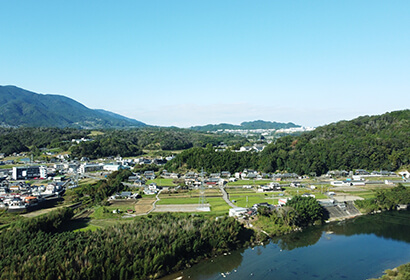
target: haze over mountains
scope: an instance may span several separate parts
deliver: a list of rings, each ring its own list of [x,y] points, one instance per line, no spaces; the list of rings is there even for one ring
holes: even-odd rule
[[[72,99],[61,95],[45,94],[39,94],[14,86],[0,86],[0,126],[13,127],[63,127],[86,128],[90,129],[111,128],[146,127],[148,125],[140,121],[122,116],[105,110],[97,109],[91,109]],[[240,125],[226,124],[211,124],[203,126],[196,126],[189,128],[198,131],[215,131],[219,129],[275,129],[301,127],[293,123],[281,123],[257,120],[259,121],[244,122]]]

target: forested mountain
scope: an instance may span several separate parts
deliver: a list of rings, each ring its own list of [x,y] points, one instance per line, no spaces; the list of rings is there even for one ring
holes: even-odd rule
[[[177,156],[174,160],[168,163],[166,168],[170,170],[181,168],[201,170],[202,166],[208,172],[227,170],[232,172],[241,171],[245,168],[251,168],[265,172],[286,171],[301,174],[315,173],[319,175],[331,170],[351,170],[361,168],[372,170],[396,170],[402,166],[410,164],[410,110],[403,110],[376,116],[363,116],[350,121],[343,121],[320,127],[313,131],[297,136],[288,136],[277,139],[275,143],[268,145],[261,153],[250,155],[243,153],[237,154],[231,151],[217,152],[211,149],[197,149],[185,151]]]
[[[90,109],[74,100],[64,96],[58,95],[48,95],[34,93],[14,86],[0,86],[0,125],[8,127],[61,127],[94,128],[131,127],[143,127],[147,124],[102,110],[96,110]]]
[[[210,124],[203,126],[198,126],[190,127],[190,129],[200,131],[216,131],[222,129],[242,130],[265,129],[276,129],[289,128],[302,127],[291,122],[287,123],[282,123],[266,121],[258,120],[256,121],[247,122],[243,122],[239,125],[236,125],[223,123],[215,125],[216,124]]]
[[[84,157],[94,158],[106,156],[135,156],[141,154],[143,150],[159,150],[170,151],[186,149],[193,147],[205,147],[207,144],[216,145],[223,142],[229,145],[240,145],[246,143],[247,139],[240,137],[236,137],[227,134],[219,135],[193,131],[187,129],[150,127],[135,129],[109,129],[94,131],[84,129],[64,128],[0,128],[0,153],[10,154],[30,151],[38,155],[40,148],[59,148],[64,151],[70,150],[74,157]],[[72,139],[79,139],[84,138],[92,139],[93,141],[82,142],[78,144],[72,142]]]

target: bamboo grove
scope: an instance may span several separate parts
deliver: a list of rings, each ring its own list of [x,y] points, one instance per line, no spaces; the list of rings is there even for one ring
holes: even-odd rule
[[[203,257],[210,257],[240,247],[253,238],[253,231],[248,230],[232,218],[223,218],[219,219],[196,216],[185,216],[168,214],[148,216],[125,224],[118,224],[110,228],[83,232],[63,231],[65,225],[69,224],[72,211],[68,209],[60,209],[59,211],[39,218],[22,221],[8,229],[3,229],[0,235],[0,279],[146,279],[155,278],[170,272],[181,269]]]

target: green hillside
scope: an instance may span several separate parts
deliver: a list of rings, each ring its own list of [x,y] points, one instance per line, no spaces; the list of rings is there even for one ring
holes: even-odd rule
[[[350,121],[342,121],[317,128],[313,131],[297,136],[288,136],[280,138],[274,143],[270,144],[260,153],[251,156],[245,153],[235,153],[230,151],[222,152],[216,152],[212,149],[199,149],[189,150],[180,154],[166,166],[169,171],[180,167],[198,170],[203,167],[209,172],[224,170],[228,170],[232,172],[241,171],[245,168],[250,168],[265,172],[287,171],[302,174],[309,174],[314,172],[318,175],[325,173],[330,170],[351,170],[361,168],[371,170],[386,170],[393,171],[410,164],[410,110],[403,110],[376,116],[363,116]]]
[[[47,95],[34,93],[14,86],[0,86],[0,126],[23,127],[65,127],[88,128],[128,127],[141,127],[146,126],[144,123],[102,110],[92,110],[68,97],[57,95]]]
[[[194,126],[190,128],[190,129],[198,131],[214,131],[227,129],[236,130],[242,130],[265,129],[280,129],[287,128],[302,127],[291,122],[287,123],[282,123],[266,121],[258,120],[256,121],[247,122],[243,122],[239,125],[236,125],[224,123],[218,124],[210,124],[203,126]]]

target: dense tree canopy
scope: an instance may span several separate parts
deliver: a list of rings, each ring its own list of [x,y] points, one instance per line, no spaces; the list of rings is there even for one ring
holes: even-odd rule
[[[359,200],[355,202],[357,206],[368,212],[379,210],[389,210],[396,209],[399,204],[406,204],[404,205],[410,204],[410,188],[407,188],[400,184],[398,186],[388,190],[381,190],[377,191],[375,198],[371,198],[363,200]]]
[[[299,226],[305,226],[314,224],[316,222],[322,222],[324,218],[323,208],[314,197],[308,197],[296,196],[289,200],[286,204],[287,207],[291,207],[295,210],[297,214],[295,217],[295,224]]]
[[[403,166],[410,164],[410,110],[405,110],[372,117],[367,116],[358,118],[351,121],[345,121],[320,127],[313,131],[299,136],[286,136],[278,139],[273,143],[269,145],[259,154],[249,153],[216,152],[208,149],[194,149],[186,151],[177,156],[167,167],[171,170],[181,168],[195,169],[199,170],[203,167],[206,171],[227,170],[232,172],[241,171],[245,168],[250,168],[265,172],[287,171],[299,174],[307,174],[314,173],[320,175],[330,170],[351,170],[361,168],[371,170],[386,170],[393,171]]]
[[[99,130],[96,134],[89,130],[66,128],[0,128],[0,152],[8,155],[14,153],[38,151],[41,148],[59,148],[64,151],[70,150],[74,157],[87,157],[92,158],[121,155],[122,156],[136,156],[141,154],[143,150],[159,150],[170,151],[187,149],[193,147],[204,147],[208,144],[217,145],[222,142],[229,144],[242,144],[247,141],[243,138],[226,134],[222,135],[211,134],[184,129],[172,128],[160,128],[148,127],[150,128],[132,129],[113,129]],[[88,138],[94,140],[89,142],[81,142],[78,144],[71,140],[81,138]]]
[[[132,176],[132,172],[127,169],[121,169],[123,170],[113,172],[108,176],[106,180],[99,180],[98,182],[90,184],[86,184],[74,189],[68,190],[67,195],[71,197],[74,202],[81,202],[85,205],[95,205],[99,204],[104,201],[110,196],[117,192],[120,192],[126,189],[128,189],[121,183],[127,180],[129,176]]]
[[[70,215],[70,210],[61,210],[55,214],[20,222],[18,226],[13,227],[0,233],[0,279],[147,279],[181,269],[193,262],[200,257],[213,256],[242,246],[252,235],[252,231],[247,230],[235,219],[226,217],[217,220],[210,218],[165,214],[139,218],[132,222],[94,231],[81,232],[63,231],[62,220],[68,223],[67,219]]]

